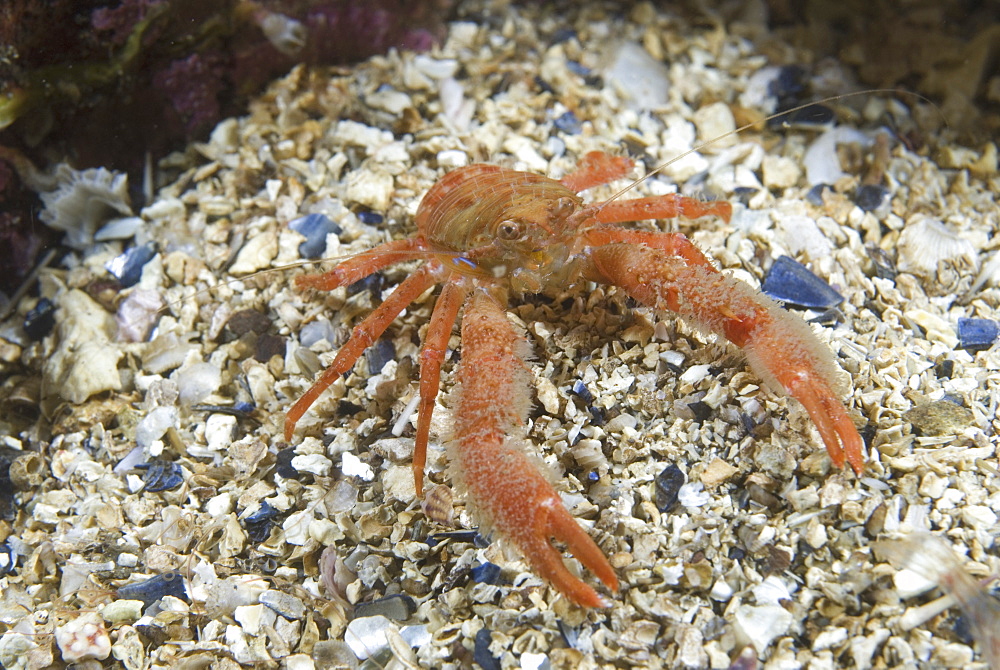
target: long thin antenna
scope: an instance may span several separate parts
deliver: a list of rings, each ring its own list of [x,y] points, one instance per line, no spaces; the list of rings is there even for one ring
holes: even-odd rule
[[[751,128],[814,106],[843,99],[865,95],[888,93],[912,96],[934,105],[932,101],[921,95],[901,89],[868,89],[829,97],[809,102],[768,116],[763,119],[747,123],[723,134],[700,143],[663,163],[643,176],[617,192],[605,201],[596,206],[599,211],[603,206],[617,199],[643,182],[656,175],[678,161],[692,154]]]

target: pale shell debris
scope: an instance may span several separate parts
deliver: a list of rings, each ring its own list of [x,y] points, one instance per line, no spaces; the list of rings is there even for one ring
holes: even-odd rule
[[[942,263],[955,264],[973,273],[978,270],[979,260],[975,248],[970,241],[958,235],[947,227],[941,220],[925,214],[916,214],[908,220],[900,235],[897,250],[899,258],[897,264],[901,271],[913,273],[927,279],[933,279]]]
[[[93,168],[77,171],[62,163],[56,170],[54,176],[55,186],[40,193],[44,207],[38,218],[51,227],[66,232],[65,243],[80,250],[92,244],[95,231],[110,220],[132,214],[128,190],[128,174],[110,171],[103,168]]]
[[[55,639],[64,661],[68,663],[76,663],[88,660],[106,660],[111,653],[111,641],[100,615],[93,613],[84,613],[61,626],[55,628]]]
[[[505,664],[649,666],[662,648],[692,667],[727,667],[748,632],[766,664],[824,667],[969,660],[974,652],[924,609],[909,616],[884,566],[867,560],[872,537],[908,528],[946,528],[950,542],[966,547],[983,575],[1000,570],[990,542],[996,515],[996,350],[957,351],[949,346],[959,318],[997,320],[998,296],[989,263],[975,279],[976,259],[962,251],[944,265],[947,277],[888,266],[920,250],[900,247],[917,212],[943,225],[987,262],[997,235],[994,190],[972,163],[948,173],[931,159],[944,136],[920,126],[933,151],[919,153],[894,143],[881,179],[892,199],[883,213],[863,212],[852,199],[861,176],[856,165],[840,164],[835,142],[818,147],[810,134],[787,128],[776,145],[756,131],[688,156],[625,196],[701,190],[733,201],[737,212],[729,226],[717,221],[642,223],[685,232],[725,272],[759,284],[763,269],[782,253],[807,262],[845,296],[835,325],[814,326],[853,378],[850,417],[874,436],[865,479],[833,473],[800,406],[770,392],[745,368],[741,354],[677,319],[622,304],[618,293],[595,285],[512,302],[512,311],[536,337],[532,369],[545,371],[526,440],[558,471],[561,491],[626,583],[610,614],[575,611],[496,543],[485,548],[459,490],[451,502],[446,458],[438,447],[451,425],[446,392],[435,416],[426,478],[432,504],[419,510],[409,469],[416,356],[432,298],[423,296],[385,333],[396,353],[380,375],[365,375],[364,366],[337,381],[312,418],[291,452],[280,437],[281,414],[366,314],[413,266],[390,267],[366,289],[306,295],[289,287],[297,269],[232,280],[236,271],[297,261],[299,237],[283,227],[305,213],[323,213],[340,230],[325,239],[330,254],[347,255],[408,233],[420,195],[450,167],[483,160],[531,167],[559,178],[587,150],[627,151],[647,168],[684,150],[729,119],[759,112],[739,92],[788,46],[759,21],[737,36],[724,21],[688,23],[686,9],[640,4],[611,21],[600,6],[554,14],[548,5],[507,3],[494,23],[468,11],[433,55],[392,53],[346,71],[296,70],[257,101],[250,116],[220,122],[209,141],[160,164],[168,180],[136,233],[166,250],[160,270],[151,262],[140,287],[157,291],[166,303],[150,342],[117,342],[103,315],[32,344],[5,325],[5,365],[38,366],[50,354],[99,333],[123,356],[111,366],[123,389],[87,397],[47,446],[27,430],[16,447],[52,457],[24,517],[34,526],[10,523],[2,597],[32,638],[10,631],[0,638],[0,651],[26,649],[47,632],[36,622],[77,605],[45,601],[61,554],[71,563],[184,572],[192,604],[170,596],[147,617],[120,628],[113,652],[128,668],[170,664],[179,649],[172,642],[145,650],[136,629],[168,626],[192,638],[182,652],[190,662],[273,662],[325,668],[324,649],[338,649],[360,663],[342,641],[349,619],[342,605],[405,595],[417,604],[409,625],[385,629],[384,653],[417,667],[447,667],[487,629],[490,655]],[[627,108],[630,95],[594,78],[604,48],[624,41],[669,64],[667,100],[655,113]],[[846,124],[881,123],[889,112],[903,128],[926,115],[920,105],[873,97],[838,101],[844,108],[840,155],[867,159],[867,133]],[[228,316],[245,308],[266,314],[289,349],[261,364],[224,331]],[[104,252],[95,246],[42,278],[39,293],[56,302],[87,285],[121,249],[113,240]],[[262,595],[234,603],[209,590],[235,567],[269,575],[256,591],[301,595],[273,610]],[[912,431],[909,410],[925,401],[950,403],[972,418],[945,436]],[[206,364],[221,376],[203,402],[231,407],[240,419],[186,406],[184,370]],[[185,478],[179,488],[150,494],[132,468],[154,457],[176,459]],[[666,512],[656,508],[656,475],[673,463],[695,484]],[[464,582],[478,561],[503,566],[499,585]],[[828,65],[803,68],[810,84],[842,91]],[[819,167],[831,182],[818,199],[805,197]],[[879,248],[890,261],[879,277],[863,249]],[[276,251],[253,249],[257,235],[276,236]],[[858,593],[878,599],[879,607],[855,610]],[[123,531],[113,547],[96,540],[111,529]],[[771,41],[768,59],[756,49],[758,33]],[[168,420],[155,427],[145,419],[160,407]],[[447,392],[456,356],[450,354],[442,379]],[[248,190],[238,174],[268,177]],[[599,201],[626,180],[584,196]],[[408,101],[402,120],[386,118]],[[843,629],[872,632],[844,640]],[[757,89],[762,106],[775,99]]]

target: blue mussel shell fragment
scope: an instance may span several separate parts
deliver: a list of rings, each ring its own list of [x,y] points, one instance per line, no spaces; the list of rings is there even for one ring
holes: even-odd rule
[[[152,493],[168,490],[178,487],[183,483],[183,474],[181,466],[175,462],[151,461],[152,462],[135,465],[136,468],[146,470],[144,477],[145,491]]]
[[[310,214],[289,222],[289,228],[303,235],[307,239],[299,244],[299,253],[303,258],[312,259],[318,259],[325,253],[327,244],[327,235],[331,233],[339,234],[343,231],[339,226],[323,214]]]
[[[973,318],[959,318],[957,323],[960,348],[973,351],[978,351],[990,348],[1000,336],[1000,324],[991,319]]]
[[[365,211],[358,211],[356,215],[359,221],[367,225],[377,225],[383,223],[384,219],[383,215],[377,212]]]
[[[890,196],[890,192],[886,187],[876,184],[866,184],[858,188],[855,194],[855,202],[863,211],[870,212],[877,210],[887,201]]]
[[[492,653],[489,648],[492,642],[492,634],[490,630],[484,627],[477,632],[475,638],[473,657],[473,661],[478,664],[484,670],[498,670],[502,667],[500,662]]]
[[[490,562],[486,562],[472,568],[470,572],[470,576],[472,580],[477,582],[495,585],[501,583],[501,570],[500,566]]]
[[[802,264],[787,256],[781,256],[776,259],[765,277],[762,287],[764,293],[781,302],[805,308],[822,310],[829,309],[843,302],[844,298],[824,281],[809,270]]]
[[[582,124],[572,111],[568,111],[553,120],[553,124],[558,130],[571,135],[576,135],[582,133]]]
[[[125,585],[117,590],[117,596],[122,599],[140,600],[147,606],[166,596],[172,596],[187,602],[190,602],[185,589],[184,580],[180,572],[176,571],[169,571],[140,582]]]
[[[106,263],[105,268],[118,279],[123,288],[128,288],[138,283],[141,278],[143,268],[157,253],[156,243],[150,242],[143,245],[132,247],[120,255]]]
[[[57,309],[54,303],[50,300],[46,298],[41,298],[35,306],[26,315],[23,324],[23,329],[32,341],[38,341],[42,339],[51,332],[55,324],[55,317]]]
[[[282,513],[264,500],[257,511],[243,519],[244,525],[248,535],[253,542],[260,543],[268,539],[273,525],[281,518]]]

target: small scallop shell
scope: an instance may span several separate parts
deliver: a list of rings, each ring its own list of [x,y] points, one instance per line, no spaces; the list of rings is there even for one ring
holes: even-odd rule
[[[975,248],[971,242],[957,235],[938,219],[919,213],[911,218],[900,235],[898,243],[898,270],[927,278],[934,278],[941,262],[962,263],[974,268],[978,268],[978,259]]]

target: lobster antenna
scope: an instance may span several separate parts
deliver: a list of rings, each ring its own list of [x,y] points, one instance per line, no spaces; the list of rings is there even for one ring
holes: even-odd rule
[[[940,109],[934,102],[919,94],[901,89],[870,89],[862,91],[858,91],[832,96],[802,104],[787,110],[772,114],[762,119],[750,122],[716,137],[699,143],[687,150],[661,164],[627,186],[618,191],[600,205],[598,210],[608,203],[617,199],[643,182],[656,175],[678,161],[692,154],[748,129],[817,105],[858,96],[883,93],[890,93],[913,96],[934,106],[940,113]]]

